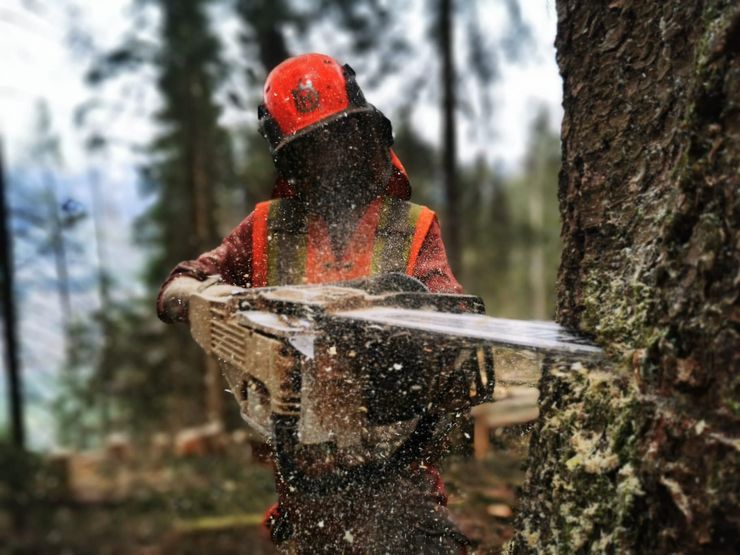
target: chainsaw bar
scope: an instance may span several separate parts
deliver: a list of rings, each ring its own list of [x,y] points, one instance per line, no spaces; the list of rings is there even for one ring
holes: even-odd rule
[[[570,360],[591,360],[600,359],[603,355],[602,349],[585,338],[567,330],[554,322],[517,320],[491,317],[477,314],[458,314],[425,310],[377,306],[353,310],[333,312],[325,317],[340,321],[344,320],[356,324],[362,323],[406,331],[412,330],[446,339],[458,338],[468,346],[481,346],[504,347],[519,350],[523,350],[558,358],[566,358]]]

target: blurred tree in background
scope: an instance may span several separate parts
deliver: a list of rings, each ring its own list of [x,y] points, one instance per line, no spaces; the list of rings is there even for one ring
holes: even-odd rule
[[[220,418],[221,383],[215,363],[207,359],[192,342],[186,329],[165,329],[152,318],[152,300],[162,280],[176,263],[213,247],[220,241],[219,202],[233,183],[233,166],[229,136],[218,121],[221,111],[214,96],[225,72],[219,45],[206,12],[211,0],[188,2],[160,0],[156,2],[160,12],[159,41],[153,54],[143,47],[144,43],[134,35],[117,49],[102,56],[90,73],[90,83],[98,85],[125,72],[140,70],[143,65],[153,66],[157,76],[156,85],[162,100],[162,106],[155,115],[162,131],[150,146],[147,160],[141,169],[143,193],[154,201],[137,222],[135,236],[138,244],[150,253],[143,277],[147,295],[143,298],[116,303],[111,307],[103,350],[93,374],[93,385],[113,398],[112,406],[102,398],[109,427],[134,431],[154,426],[172,430],[201,422],[207,418]],[[212,394],[203,395],[204,376]]]
[[[29,170],[21,174],[15,174],[9,184],[12,232],[14,239],[14,269],[18,304],[23,308],[20,319],[21,348],[27,355],[26,360],[42,371],[46,378],[43,388],[53,388],[56,375],[64,387],[86,389],[89,365],[67,364],[85,351],[85,343],[79,333],[84,312],[74,305],[72,299],[74,294],[87,288],[91,280],[91,268],[78,264],[84,249],[84,223],[89,218],[82,204],[73,196],[68,183],[61,177],[63,164],[60,141],[49,107],[44,101],[35,105],[35,122],[30,142],[23,150]],[[35,414],[48,392],[36,386],[25,389],[29,407],[34,407],[28,416],[35,421]],[[66,424],[74,424],[73,428],[80,429],[83,423],[75,416]],[[42,322],[31,317],[40,313],[46,316]],[[56,366],[58,359],[62,361],[61,374]],[[63,410],[58,413],[64,420],[67,413]],[[58,320],[48,315],[59,313]],[[56,304],[59,311],[49,310]]]
[[[519,175],[503,178],[494,174],[482,164],[467,173],[463,190],[469,201],[464,209],[467,223],[470,214],[478,214],[476,218],[464,228],[465,239],[464,266],[466,287],[484,297],[489,311],[495,314],[515,318],[552,319],[554,312],[554,287],[560,253],[560,245],[558,237],[559,215],[557,204],[553,201],[557,193],[557,177],[560,166],[560,145],[558,136],[551,131],[546,111],[541,111],[534,120],[529,131],[529,144],[522,171]]]

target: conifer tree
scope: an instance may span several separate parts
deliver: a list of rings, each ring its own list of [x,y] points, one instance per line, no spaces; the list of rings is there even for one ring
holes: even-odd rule
[[[162,281],[176,264],[217,246],[220,240],[217,211],[221,194],[233,179],[229,136],[219,122],[221,110],[215,98],[225,73],[219,44],[208,17],[209,0],[156,0],[160,14],[159,41],[152,55],[135,36],[101,59],[91,74],[91,81],[98,82],[149,64],[157,74],[156,86],[161,98],[161,107],[155,115],[161,130],[146,152],[146,162],[141,169],[144,194],[153,200],[148,209],[136,222],[136,242],[150,254],[144,273],[145,295],[135,303],[113,303],[108,321],[108,331],[93,382],[117,400],[111,417],[114,425],[134,430],[147,428],[163,422],[171,428],[200,423],[208,418],[220,420],[223,392],[217,367],[200,353],[184,328],[164,328],[153,315],[153,299]]]

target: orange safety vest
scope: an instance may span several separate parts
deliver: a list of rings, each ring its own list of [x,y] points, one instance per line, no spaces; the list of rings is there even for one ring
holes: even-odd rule
[[[307,216],[305,207],[300,201],[289,198],[280,198],[260,203],[255,207],[253,223],[253,243],[252,284],[256,287],[296,284],[313,284],[347,280],[393,272],[403,272],[411,276],[423,243],[436,214],[426,207],[395,198],[386,196],[373,201],[366,210],[338,259],[332,248],[326,222]]]

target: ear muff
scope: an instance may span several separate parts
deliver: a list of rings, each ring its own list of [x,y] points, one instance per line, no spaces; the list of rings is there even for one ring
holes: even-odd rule
[[[387,146],[390,147],[394,144],[394,140],[391,121],[379,110],[375,108],[374,112],[376,125],[380,135],[384,140]]]
[[[271,151],[275,150],[277,146],[283,138],[283,134],[279,126],[269,112],[267,108],[263,103],[258,106],[258,118],[259,132],[269,143]]]
[[[348,64],[344,64],[343,69],[343,74],[345,81],[345,87],[350,106],[355,107],[363,107],[367,105],[365,97],[356,81],[354,69]]]

